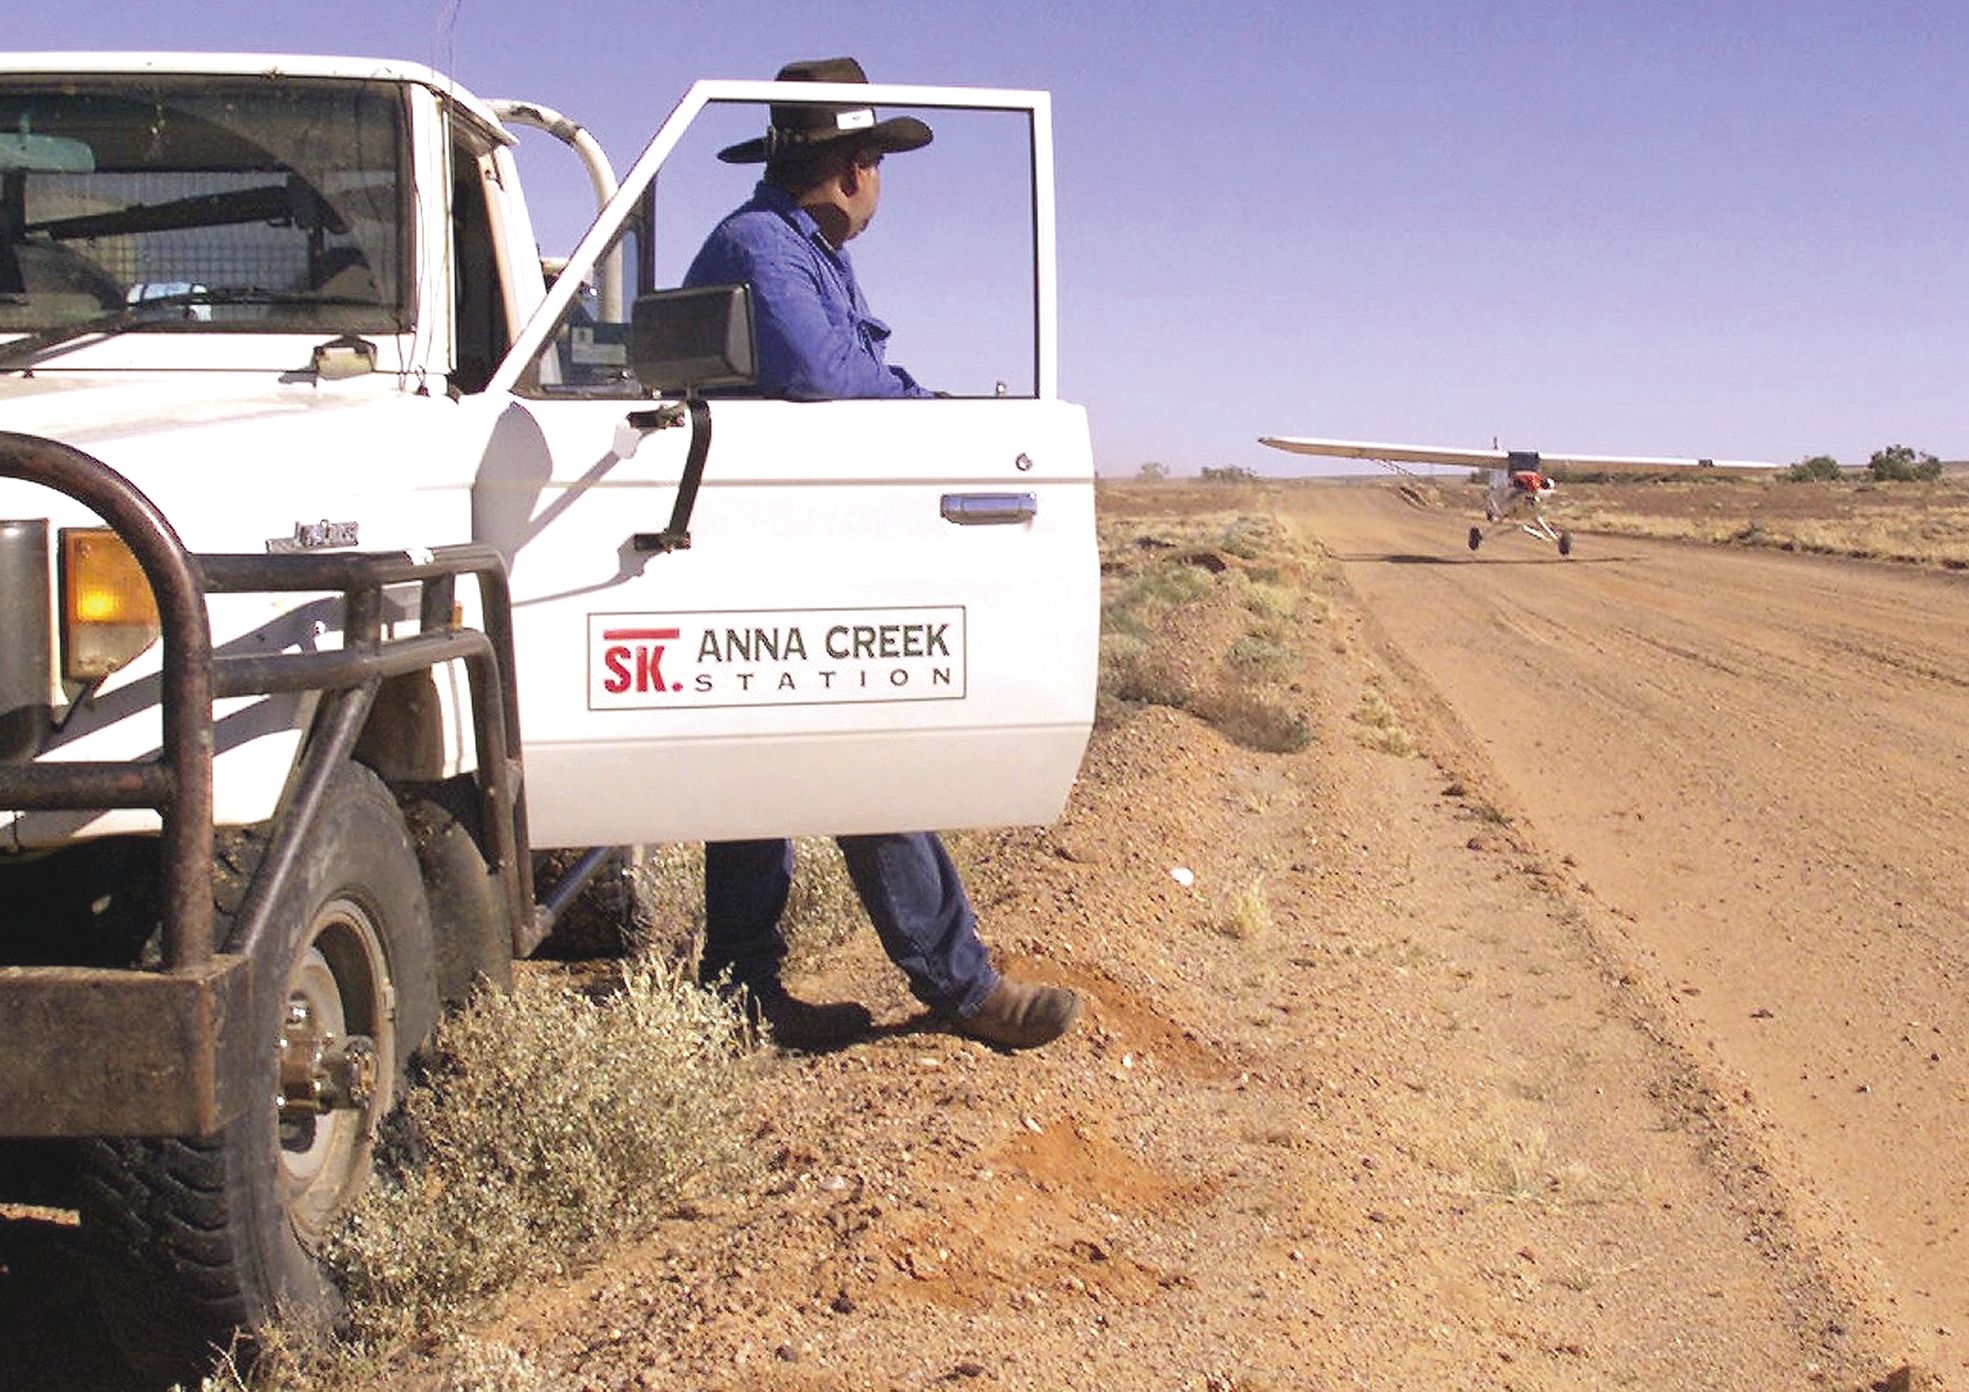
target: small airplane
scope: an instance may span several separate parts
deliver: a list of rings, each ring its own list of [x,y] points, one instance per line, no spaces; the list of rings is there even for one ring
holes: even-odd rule
[[[1486,471],[1487,477],[1483,524],[1469,527],[1468,548],[1475,552],[1493,530],[1514,529],[1556,546],[1560,556],[1571,556],[1572,533],[1554,527],[1539,509],[1558,487],[1546,468],[1641,470],[1689,468],[1766,469],[1776,467],[1763,461],[1714,460],[1703,458],[1548,454],[1500,449],[1471,449],[1301,437],[1264,436],[1259,443],[1292,453],[1369,460],[1396,472],[1415,475],[1409,464],[1443,464]]]

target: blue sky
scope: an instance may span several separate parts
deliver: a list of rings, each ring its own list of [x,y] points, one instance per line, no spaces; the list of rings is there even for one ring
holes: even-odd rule
[[[483,96],[528,96],[575,115],[624,167],[693,77],[768,77],[787,58],[855,53],[877,80],[1051,89],[1058,147],[1063,394],[1088,406],[1101,468],[1123,474],[1154,458],[1182,471],[1223,463],[1296,473],[1306,463],[1256,446],[1259,433],[1299,433],[1442,444],[1787,459],[1824,451],[1854,463],[1888,442],[1969,458],[1969,82],[1969,5],[1897,0],[1618,4],[1407,0],[1290,4],[859,1],[855,4],[466,0],[349,0],[330,6],[275,0],[96,0],[91,5],[14,7],[3,38],[11,48],[198,48],[357,53],[431,62]],[[961,349],[992,342],[1001,230],[946,216],[933,159],[962,147],[949,141],[885,167],[885,211],[854,251],[877,310],[896,327],[893,356],[932,378]],[[564,250],[582,219],[579,179],[536,177],[532,143],[523,155],[543,241]],[[747,189],[732,172],[705,196],[734,203]]]

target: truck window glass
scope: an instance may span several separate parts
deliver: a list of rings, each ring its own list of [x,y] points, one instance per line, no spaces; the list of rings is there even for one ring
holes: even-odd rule
[[[1035,346],[1038,332],[1034,264],[1034,198],[1030,125],[1025,113],[941,108],[910,110],[936,131],[931,146],[884,160],[881,204],[870,228],[848,246],[859,280],[876,314],[893,328],[887,354],[927,386],[958,397],[1036,396]],[[655,287],[679,286],[702,241],[719,220],[751,197],[763,167],[720,163],[716,151],[762,132],[768,120],[763,105],[715,103],[697,119],[666,162],[654,188],[648,261]],[[609,364],[596,364],[551,386],[554,371],[570,369],[575,353],[609,353],[626,333],[626,325],[602,331],[607,343],[593,348],[593,298],[582,296],[549,344],[527,388],[549,394],[643,394],[620,363],[608,383]],[[635,296],[625,296],[624,317]]]
[[[621,250],[620,263],[626,282],[613,300],[605,294],[592,270],[582,276],[580,288],[519,387],[527,393],[553,397],[605,398],[646,396],[628,367],[630,316],[636,294],[648,286],[641,247],[645,205],[627,220],[597,262],[608,263],[610,251]],[[550,286],[564,270],[558,259],[542,263]]]
[[[395,85],[327,80],[106,75],[52,80],[17,75],[0,84],[0,332],[48,329],[156,299],[171,302],[144,331],[399,332],[410,326],[403,98]]]
[[[490,149],[455,128],[451,149],[451,215],[455,328],[455,359],[450,384],[463,394],[481,391],[510,342],[505,296],[493,234],[487,180],[491,178]]]

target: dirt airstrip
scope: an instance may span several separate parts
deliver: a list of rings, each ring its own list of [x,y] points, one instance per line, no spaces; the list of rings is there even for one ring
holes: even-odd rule
[[[1969,1388],[1968,1015],[1963,907],[1969,900],[1969,579],[1957,574],[1582,533],[1572,560],[1502,536],[1471,557],[1461,513],[1407,505],[1389,489],[1307,486],[1263,499],[1324,553],[1307,584],[1321,617],[1300,685],[1314,740],[1290,755],[1239,748],[1192,715],[1155,707],[1098,736],[1068,814],[1052,828],[967,838],[972,888],[994,946],[1022,970],[1084,989],[1088,1014],[1073,1036],[1037,1054],[1013,1057],[927,1029],[867,933],[797,987],[866,1000],[883,1027],[862,1045],[769,1066],[756,1141],[771,1162],[761,1184],[698,1206],[560,1287],[519,1291],[475,1334],[474,1375],[406,1373],[389,1386],[616,1389],[1115,1388]],[[1167,506],[1147,487],[1103,497],[1110,511]]]
[[[1331,556],[1311,585],[1327,607],[1326,640],[1302,678],[1316,740],[1298,755],[1241,750],[1189,715],[1154,709],[1098,739],[1072,808],[1056,827],[973,842],[973,884],[992,940],[1030,972],[1086,989],[1090,1018],[1060,1047],[1018,1058],[910,1027],[915,1011],[865,937],[804,988],[865,998],[895,1030],[844,1053],[775,1067],[767,1192],[734,1197],[482,1333],[580,1385],[769,1388],[1872,1387],[1969,1387],[1969,1242],[1962,1147],[1969,1091],[1961,906],[1969,899],[1969,597],[1958,574],[1584,535],[1572,562],[1502,537],[1471,559],[1460,514],[1411,508],[1384,489],[1307,487],[1269,501]],[[1417,749],[1391,743],[1364,710],[1389,710]]]

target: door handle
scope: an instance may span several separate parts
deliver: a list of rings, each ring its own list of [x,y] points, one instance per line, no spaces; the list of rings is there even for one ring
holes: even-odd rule
[[[981,525],[1014,524],[1033,520],[1037,511],[1037,499],[1034,493],[966,493],[941,495],[941,515],[944,520],[960,525]]]

